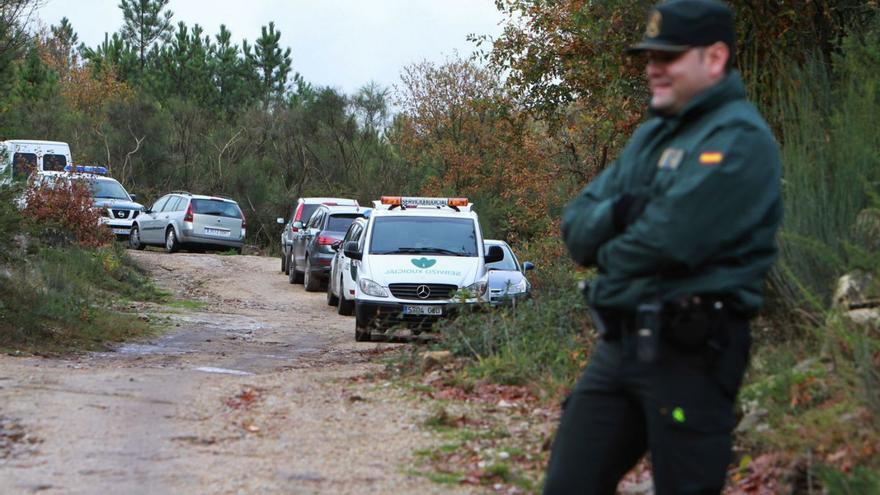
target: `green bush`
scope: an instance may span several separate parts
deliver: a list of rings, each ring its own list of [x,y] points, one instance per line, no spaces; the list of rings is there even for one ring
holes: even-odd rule
[[[514,307],[468,311],[453,320],[441,322],[436,328],[443,336],[438,346],[470,360],[469,373],[472,377],[509,385],[547,385],[565,387],[570,386],[586,361],[590,340],[587,336],[588,320],[585,301],[568,273],[567,283],[544,287],[539,296]],[[563,267],[545,267],[544,270],[563,270]]]
[[[780,88],[777,99],[782,116],[784,141],[782,148],[784,173],[783,192],[785,204],[784,226],[780,236],[781,258],[772,277],[774,286],[786,306],[817,313],[828,306],[836,280],[855,264],[849,246],[866,243],[872,231],[865,226],[877,226],[876,216],[864,213],[880,180],[880,87],[876,72],[880,59],[880,34],[876,33],[865,38],[852,37],[844,43],[843,53],[834,59],[832,72],[817,54],[813,62],[800,69],[793,69],[795,83]]]

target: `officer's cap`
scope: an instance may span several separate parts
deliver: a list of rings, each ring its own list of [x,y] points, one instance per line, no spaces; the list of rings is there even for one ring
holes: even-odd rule
[[[728,6],[716,0],[672,0],[655,5],[649,16],[644,39],[639,43],[630,47],[627,52],[636,53],[650,50],[654,51],[683,52],[694,47],[708,46],[719,41],[727,43],[732,57],[735,50],[735,38],[733,14]]]

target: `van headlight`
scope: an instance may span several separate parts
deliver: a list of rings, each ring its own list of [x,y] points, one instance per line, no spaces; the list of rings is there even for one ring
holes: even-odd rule
[[[384,287],[375,282],[365,278],[361,278],[358,283],[361,291],[365,294],[370,296],[379,297],[388,297],[387,292]]]
[[[465,290],[469,292],[473,297],[478,298],[482,297],[485,295],[487,288],[487,281],[483,280],[474,283],[466,287]]]

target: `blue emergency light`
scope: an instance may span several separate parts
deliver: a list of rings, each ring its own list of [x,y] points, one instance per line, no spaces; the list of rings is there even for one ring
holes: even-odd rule
[[[103,175],[107,175],[107,168],[102,166],[95,166],[67,165],[63,168],[66,172],[87,173]]]

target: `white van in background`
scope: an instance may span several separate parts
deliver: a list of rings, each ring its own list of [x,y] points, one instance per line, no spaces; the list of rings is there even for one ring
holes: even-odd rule
[[[66,166],[73,163],[69,146],[66,142],[31,140],[9,140],[0,142],[0,183],[8,182],[14,179],[25,178],[33,171],[64,171]]]

